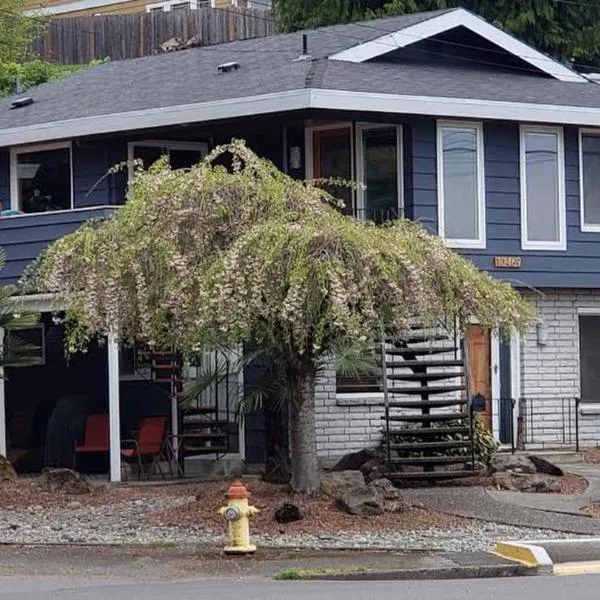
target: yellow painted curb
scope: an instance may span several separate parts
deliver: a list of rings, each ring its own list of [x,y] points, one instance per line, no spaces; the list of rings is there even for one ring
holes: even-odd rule
[[[540,566],[544,566],[548,567],[553,565],[552,561],[544,548],[529,543],[515,542],[501,542],[496,543],[494,554],[502,558],[515,561],[530,567]]]
[[[553,572],[556,575],[572,575],[595,574],[600,573],[600,561],[590,561],[586,562],[565,563],[554,565]]]

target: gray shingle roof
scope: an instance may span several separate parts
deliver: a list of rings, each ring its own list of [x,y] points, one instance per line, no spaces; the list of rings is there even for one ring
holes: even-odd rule
[[[442,10],[280,35],[103,64],[65,79],[45,84],[27,92],[34,100],[34,104],[10,111],[11,98],[0,100],[0,131],[21,127],[66,120],[237,98],[302,89],[306,87],[397,94],[500,100],[600,108],[600,86],[595,84],[569,83],[520,72],[498,72],[472,65],[457,67],[403,63],[350,63],[326,59],[335,53],[448,12]],[[217,65],[231,61],[239,62],[241,69],[227,74],[217,75]],[[296,60],[302,51],[302,33],[308,34],[308,49],[313,60]]]

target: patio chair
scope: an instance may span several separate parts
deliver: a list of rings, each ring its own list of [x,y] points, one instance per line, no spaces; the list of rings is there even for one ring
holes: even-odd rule
[[[164,445],[167,432],[167,417],[150,417],[142,420],[135,439],[126,440],[122,440],[122,444],[129,444],[134,447],[128,448],[121,449],[121,456],[128,462],[137,462],[139,467],[138,480],[144,475],[148,478],[158,470],[164,480],[165,476],[160,465],[160,461],[163,456]],[[150,464],[147,470],[144,470],[144,464]]]
[[[77,455],[87,453],[105,453],[109,452],[109,414],[93,414],[87,416],[85,426],[84,440],[82,444],[76,445],[73,460],[73,469],[76,470]]]

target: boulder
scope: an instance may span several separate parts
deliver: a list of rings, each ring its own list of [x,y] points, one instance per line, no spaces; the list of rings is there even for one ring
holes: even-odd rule
[[[4,456],[0,454],[0,481],[13,480],[17,478],[17,474],[15,470],[9,460]]]
[[[321,493],[324,495],[334,499],[338,499],[344,494],[353,490],[366,488],[364,477],[360,471],[355,471],[350,470],[346,471],[335,471],[324,474],[321,481]]]
[[[542,457],[534,455],[529,455],[528,457],[530,461],[534,464],[538,473],[546,474],[557,477],[562,477],[564,474],[562,470],[558,467],[546,459]]]
[[[380,515],[384,513],[384,508],[382,503],[378,497],[364,485],[363,488],[349,491],[341,495],[336,501],[336,506],[340,509],[350,514],[354,515],[367,517]]]
[[[492,484],[502,490],[515,491],[519,491],[518,483],[509,472],[497,472],[492,475],[491,480]]]
[[[336,471],[359,470],[364,464],[372,460],[380,457],[380,453],[376,449],[366,448],[362,450],[344,455],[334,466],[331,470]]]
[[[524,477],[521,490],[525,492],[546,493],[556,493],[560,492],[561,488],[559,480],[549,475],[539,473],[528,477]]]
[[[525,474],[532,474],[536,473],[536,465],[524,455],[496,453],[492,457],[490,463],[490,471],[492,474],[498,472],[509,472]]]
[[[68,494],[85,494],[90,493],[92,489],[90,484],[82,474],[67,468],[60,468],[58,469],[50,469],[43,472],[40,481],[40,485],[43,490],[53,493],[60,492]]]
[[[406,505],[400,492],[388,478],[380,478],[373,481],[368,485],[368,489],[374,494],[382,505],[385,512],[397,513],[406,511]]]
[[[280,508],[276,511],[275,516],[275,520],[279,523],[283,524],[301,520],[303,516],[298,506],[292,504],[286,503]]]
[[[373,458],[363,464],[360,468],[360,470],[364,477],[366,483],[369,483],[375,480],[385,477],[387,471],[385,462],[383,458]]]

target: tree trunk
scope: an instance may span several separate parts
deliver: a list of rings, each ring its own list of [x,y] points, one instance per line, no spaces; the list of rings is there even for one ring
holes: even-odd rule
[[[314,402],[316,371],[311,368],[291,374],[288,373],[290,386],[290,404],[289,419],[291,470],[291,487],[296,491],[310,494],[318,491],[320,484],[317,461]]]

